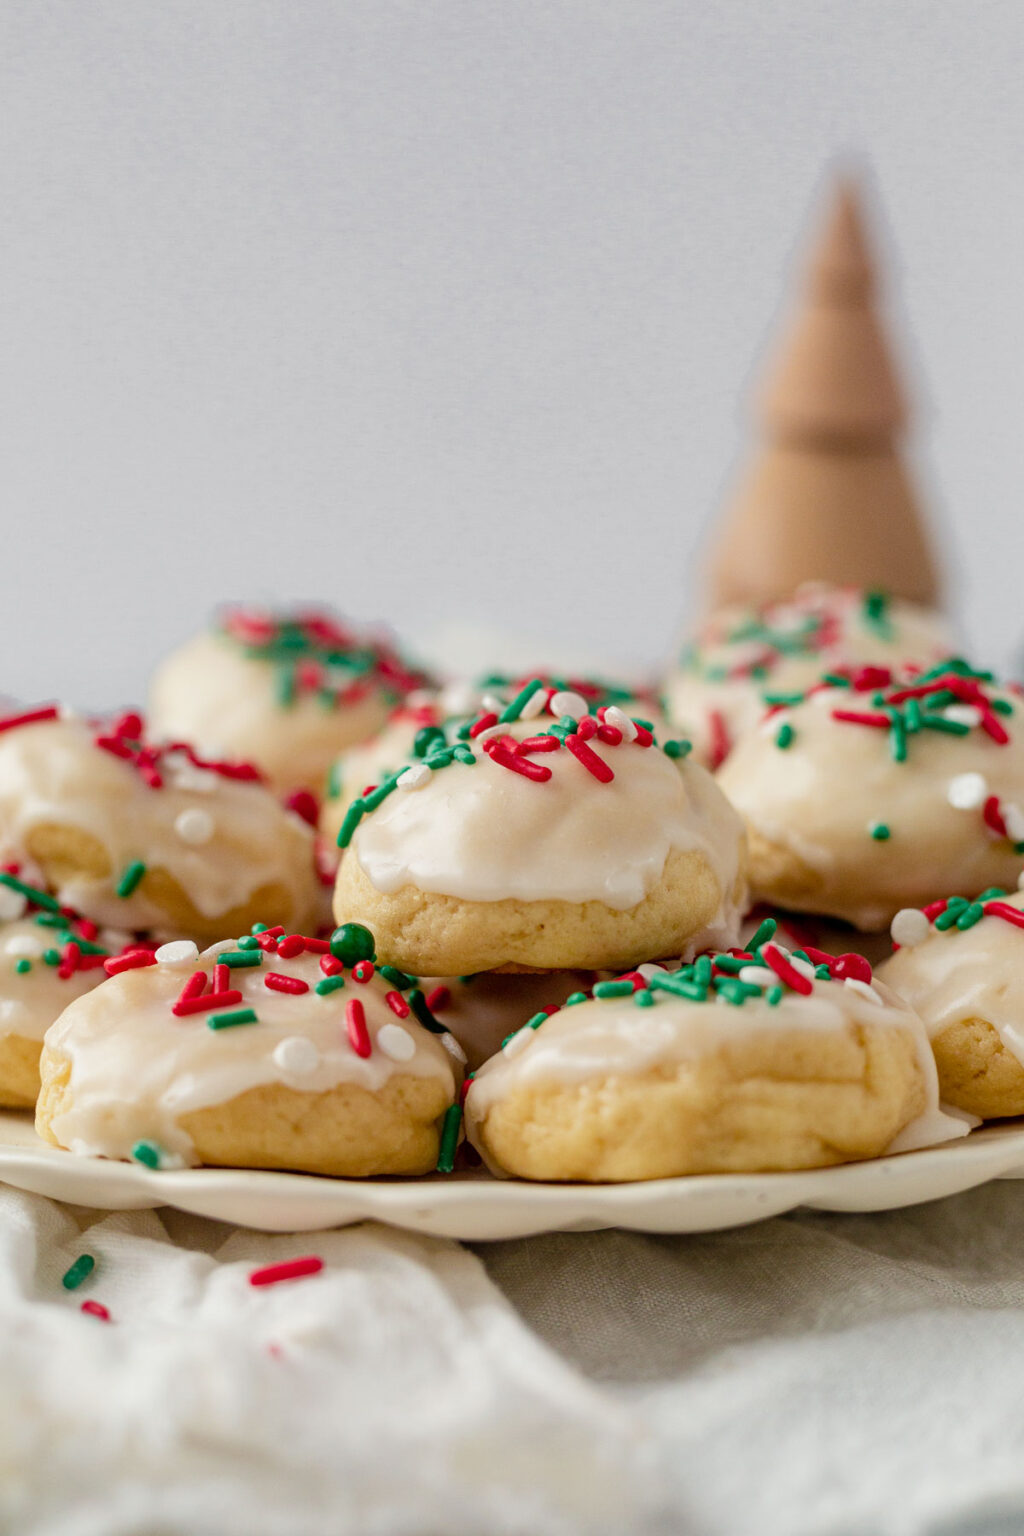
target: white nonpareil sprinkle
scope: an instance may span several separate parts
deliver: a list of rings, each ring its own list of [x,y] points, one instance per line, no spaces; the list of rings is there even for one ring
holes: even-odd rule
[[[953,704],[945,707],[942,712],[946,719],[971,727],[978,726],[982,718],[981,712],[976,706],[968,704]]]
[[[181,840],[193,846],[202,846],[209,842],[214,835],[215,825],[213,817],[204,809],[197,807],[189,807],[179,813],[174,822],[175,832]]]
[[[877,1005],[882,1006],[883,1000],[878,992],[871,985],[856,978],[848,977],[845,981],[845,986],[851,989]]]
[[[605,723],[621,731],[624,741],[632,741],[636,739],[638,732],[635,722],[618,706],[612,705],[606,708],[604,715]]]
[[[16,920],[23,916],[27,906],[27,899],[22,893],[5,885],[0,885],[0,920]]]
[[[525,1026],[509,1037],[502,1045],[502,1051],[505,1056],[510,1058],[515,1056],[525,1048],[534,1037],[534,1032],[529,1026]]]
[[[969,772],[955,776],[950,780],[947,790],[947,799],[949,804],[957,809],[972,810],[981,807],[988,796],[989,791],[987,780],[979,772]]]
[[[199,951],[197,944],[190,940],[181,940],[165,943],[155,951],[154,958],[159,963],[173,963],[198,960]]]
[[[43,944],[32,935],[26,934],[11,935],[4,945],[4,952],[8,957],[20,958],[24,957],[37,958],[43,954]]]
[[[912,948],[924,942],[931,934],[931,924],[923,912],[913,908],[906,908],[897,912],[892,921],[890,930],[892,941],[902,947]]]
[[[769,968],[756,965],[748,965],[742,967],[738,973],[738,978],[741,982],[754,984],[760,986],[770,986],[775,984],[779,979],[774,971]]]
[[[376,1045],[386,1056],[395,1061],[402,1062],[410,1060],[415,1053],[415,1042],[408,1030],[397,1024],[387,1023],[381,1027],[376,1036]]]
[[[467,1056],[457,1039],[448,1031],[439,1036],[441,1045],[458,1064],[464,1066],[467,1062]]]
[[[425,763],[421,762],[410,766],[401,773],[396,781],[396,788],[409,791],[421,788],[432,778],[432,769]]]
[[[534,692],[521,709],[520,718],[525,719],[533,719],[542,713],[545,708],[547,695],[545,690],[542,686]]]
[[[587,713],[587,703],[581,696],[573,691],[555,692],[550,702],[549,708],[552,715],[557,718],[568,717],[578,720]]]
[[[275,1065],[283,1072],[294,1075],[306,1075],[316,1070],[320,1063],[320,1054],[313,1042],[303,1036],[293,1036],[281,1040],[274,1049],[273,1058]]]
[[[1024,813],[1019,806],[1013,803],[1000,803],[1000,809],[1009,838],[1016,843],[1024,841]]]

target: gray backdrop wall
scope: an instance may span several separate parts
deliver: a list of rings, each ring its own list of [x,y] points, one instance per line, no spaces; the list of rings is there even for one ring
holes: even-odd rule
[[[1024,634],[1020,489],[1024,481],[1024,8],[1018,0],[699,4],[652,0],[5,0],[0,9],[0,384],[5,650],[0,689],[101,703],[137,696],[151,662],[225,595],[330,598],[360,617],[383,616],[424,642],[446,625],[449,654],[480,624],[537,635],[537,649],[650,663],[667,649],[684,611],[695,548],[745,439],[738,394],[765,342],[825,160],[840,151],[867,154],[898,256],[897,301],[920,385],[922,462],[955,549],[956,597],[976,650],[1001,661]]]

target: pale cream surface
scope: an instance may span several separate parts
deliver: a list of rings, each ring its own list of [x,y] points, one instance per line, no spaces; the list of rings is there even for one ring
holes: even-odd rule
[[[454,763],[433,773],[423,788],[395,791],[361,821],[350,847],[366,875],[381,892],[392,893],[409,884],[428,892],[484,902],[504,899],[598,901],[617,911],[636,906],[658,881],[671,849],[704,853],[722,888],[722,926],[734,926],[732,899],[742,848],[742,824],[710,776],[696,764],[670,759],[656,747],[643,748],[632,742],[611,748],[593,739],[587,744],[615,771],[611,783],[600,783],[566,748],[536,758],[553,772],[548,782],[534,782],[494,762],[476,742],[476,764]],[[519,740],[536,733],[538,722],[530,720],[504,728]]]
[[[53,930],[39,925],[33,918],[22,918],[0,924],[0,1036],[9,1035],[41,1041],[47,1029],[68,1004],[106,979],[102,967],[73,973],[65,979],[58,977],[58,967],[47,964],[41,956],[54,945]],[[16,972],[17,961],[30,960],[31,970],[23,973]],[[117,948],[125,942],[126,936],[118,935]]]
[[[739,1008],[723,1001],[700,1003],[658,992],[653,1006],[641,1009],[630,999],[594,999],[564,1008],[535,1030],[525,1029],[476,1073],[465,1102],[467,1135],[479,1146],[476,1130],[496,1101],[515,1088],[554,1085],[575,1085],[674,1069],[737,1040],[768,1030],[775,1032],[837,1030],[848,1024],[883,1025],[908,1031],[914,1037],[927,1096],[926,1111],[902,1129],[888,1151],[906,1151],[966,1135],[970,1123],[940,1109],[935,1064],[920,1020],[892,990],[876,984],[877,1002],[846,982],[818,981],[809,997],[788,992],[775,1008],[753,998]]]
[[[80,830],[98,841],[107,853],[113,873],[105,878],[81,875],[65,881],[57,893],[61,902],[103,924],[134,930],[166,927],[167,914],[146,897],[144,884],[127,898],[118,898],[115,888],[124,869],[135,860],[171,873],[203,916],[212,919],[245,903],[261,887],[275,883],[292,893],[296,923],[312,919],[322,898],[313,867],[311,830],[300,818],[283,808],[266,785],[233,780],[192,766],[184,756],[161,765],[164,788],[151,789],[130,763],[94,745],[95,727],[81,719],[64,719],[16,728],[0,735],[0,858],[23,859],[31,830],[44,826]],[[198,811],[212,820],[213,832],[201,845],[185,840],[176,824],[183,812]]]
[[[868,931],[882,929],[900,907],[919,906],[954,891],[970,896],[991,885],[1014,888],[1023,863],[1008,840],[996,836],[985,826],[980,805],[965,810],[949,803],[950,783],[963,774],[978,773],[1000,800],[1024,806],[1024,701],[1007,694],[1015,713],[1000,718],[1011,740],[1000,746],[977,728],[964,737],[923,730],[908,738],[907,760],[892,761],[887,730],[832,720],[832,708],[871,710],[870,697],[840,689],[820,691],[805,703],[774,716],[768,726],[743,739],[720,770],[717,782],[752,829],[821,875],[821,895],[804,903],[807,909],[838,917]],[[789,721],[796,735],[788,749],[778,749],[774,737],[783,721]],[[875,821],[886,824],[892,833],[888,841],[874,841],[868,829]],[[781,900],[772,890],[757,889],[756,869],[751,875],[756,894],[770,901]]]
[[[189,740],[203,755],[252,761],[282,790],[306,787],[320,793],[334,758],[349,746],[367,739],[383,725],[395,701],[373,685],[363,698],[331,708],[315,694],[300,694],[286,707],[277,698],[275,668],[272,662],[246,656],[238,643],[213,631],[197,636],[162,662],[151,682],[149,724],[154,738]]]
[[[201,966],[209,976],[219,950],[235,946],[231,941],[206,949],[198,960],[165,963],[120,974],[67,1008],[46,1035],[45,1048],[70,1058],[69,1109],[54,1119],[50,1128],[60,1144],[80,1154],[127,1158],[138,1140],[149,1139],[186,1162],[195,1161],[189,1136],[179,1126],[180,1117],[198,1109],[227,1103],[252,1088],[276,1083],[301,1092],[320,1093],[346,1082],[377,1092],[395,1074],[436,1077],[454,1099],[457,1072],[450,1052],[411,1016],[400,1020],[384,1000],[389,987],[378,977],[363,985],[346,976],[344,987],[323,997],[311,990],[323,977],[317,956],[305,954],[291,961],[269,956],[260,968],[232,969],[229,984],[243,995],[231,1008],[255,1008],[259,1023],[212,1030],[204,1013],[178,1018],[170,1010],[188,979]],[[370,1057],[357,1056],[347,1037],[345,1009],[352,997],[362,1002],[372,1047]],[[307,980],[311,991],[297,997],[268,989],[263,978],[271,971]],[[275,1056],[284,1041],[308,1042],[312,1052],[299,1045],[300,1065],[290,1067]],[[406,1036],[402,1060],[387,1054],[379,1039],[385,1029]]]
[[[952,1024],[976,1018],[989,1023],[997,1032],[1003,1045],[1024,1065],[1024,931],[996,916],[987,916],[964,932],[933,930],[920,945],[902,947],[883,965],[881,973],[887,983],[901,994],[921,1018],[933,1040]],[[1016,891],[1004,900],[1018,910],[1024,910],[1024,895]]]
[[[774,606],[766,615],[773,629],[797,629],[803,617],[829,612],[837,620],[837,639],[832,645],[808,655],[784,655],[770,665],[762,678],[739,676],[718,680],[706,677],[707,669],[743,669],[762,660],[766,646],[759,640],[731,641],[724,637],[751,618],[751,611],[733,607],[714,614],[698,635],[699,661],[672,669],[665,681],[665,700],[670,719],[690,737],[701,762],[709,758],[711,747],[710,714],[719,711],[732,744],[753,731],[765,714],[762,694],[803,692],[834,667],[862,664],[893,666],[906,662],[929,664],[951,653],[955,645],[951,627],[940,613],[905,601],[891,601],[888,607],[889,635],[866,622],[861,592],[818,587],[803,590],[791,604]]]

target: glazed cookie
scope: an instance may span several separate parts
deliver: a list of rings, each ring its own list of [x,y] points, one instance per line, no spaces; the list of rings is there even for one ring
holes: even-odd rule
[[[973,896],[990,885],[1015,885],[1024,855],[1024,705],[1018,694],[996,686],[991,676],[953,657],[923,673],[892,674],[885,668],[865,668],[841,685],[831,674],[806,695],[795,695],[734,749],[717,780],[748,823],[751,883],[756,895],[774,906],[838,917],[866,931],[884,929],[899,908],[924,904],[955,887]]]
[[[39,1091],[39,1058],[44,1034],[66,1005],[107,978],[105,964],[116,971],[120,959],[144,952],[147,947],[122,934],[113,934],[60,908],[55,898],[6,870],[0,876],[0,1107],[33,1108]]]
[[[328,613],[275,614],[248,609],[226,609],[213,629],[200,635],[167,658],[152,680],[150,718],[153,731],[166,738],[184,737],[209,755],[239,757],[257,764],[279,791],[304,787],[321,794],[332,762],[340,751],[379,732],[393,707],[424,680],[389,645],[358,633]]]
[[[809,688],[824,672],[867,664],[901,665],[907,663],[931,664],[950,652],[953,643],[948,624],[936,611],[880,594],[816,584],[802,586],[791,601],[756,609],[731,608],[719,611],[706,621],[664,683],[669,718],[690,737],[700,760],[717,770],[737,741],[751,732],[764,716],[764,694],[789,693]]]
[[[191,941],[165,945],[146,964],[124,972],[69,1006],[48,1032],[43,1049],[36,1129],[46,1140],[77,1153],[141,1161],[154,1168],[193,1164],[286,1169],[349,1177],[427,1173],[454,1150],[440,1139],[461,1078],[461,1061],[445,1045],[415,988],[407,997],[367,959],[353,961],[353,943],[360,954],[373,947],[369,934],[348,931],[329,942],[285,933],[279,926],[215,945],[200,955]]]
[[[898,950],[880,971],[884,978],[920,1014],[931,1039],[944,1100],[984,1119],[1024,1115],[1024,894],[991,889],[970,902],[961,896],[934,902],[922,910],[910,909],[897,913],[891,931]]]
[[[939,1109],[935,1069],[921,1022],[893,992],[872,982],[865,961],[854,975],[838,961],[816,966],[775,942],[767,922],[751,952],[705,955],[673,975],[647,965],[621,979],[596,985],[594,999],[573,998],[553,1016],[539,1015],[506,1041],[501,1053],[476,1072],[465,1100],[467,1136],[494,1171],[534,1180],[611,1182],[724,1172],[753,1172],[820,1167],[919,1147],[965,1134],[968,1126]]]
[[[203,761],[185,744],[153,748],[144,741],[141,717],[128,713],[107,727],[64,716],[51,706],[0,721],[0,857],[33,863],[62,903],[98,922],[122,929],[211,939],[242,925],[261,911],[296,927],[314,922],[321,891],[313,864],[313,833],[301,818],[282,807],[251,766]]]
[[[438,731],[418,762],[393,775],[349,806],[338,841],[351,850],[341,863],[335,894],[335,918],[364,922],[375,931],[382,957],[416,973],[456,976],[496,969],[616,969],[653,955],[672,956],[735,939],[745,899],[743,831],[739,820],[707,772],[686,760],[687,743],[657,745],[651,732],[614,706],[590,715],[581,697],[548,691],[535,679],[500,713],[491,710],[455,731]]]

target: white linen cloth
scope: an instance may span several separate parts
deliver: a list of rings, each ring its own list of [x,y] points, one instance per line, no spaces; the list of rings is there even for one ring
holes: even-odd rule
[[[817,1536],[1019,1533],[1024,1527],[1024,1184],[1006,1182],[917,1209],[869,1216],[792,1215],[729,1233],[666,1239],[614,1232],[557,1236],[469,1249],[367,1225],[330,1233],[270,1237],[167,1211],[101,1216],[0,1187],[0,1531],[25,1536],[402,1536],[407,1533],[658,1536],[663,1532]],[[247,1284],[252,1267],[313,1251],[326,1261],[321,1275],[262,1289]],[[84,1251],[97,1257],[95,1275],[71,1294],[61,1287],[63,1271]],[[110,1308],[109,1325],[79,1311],[90,1297]]]

